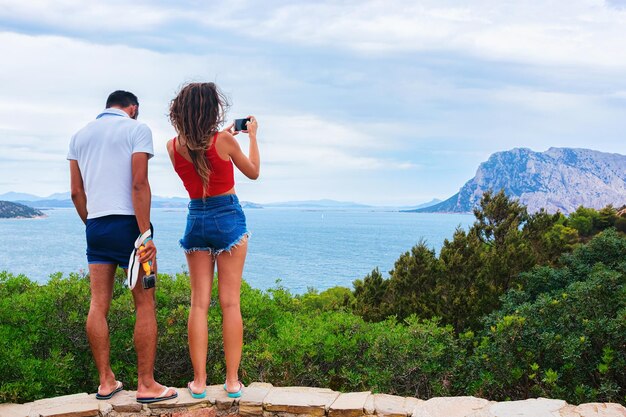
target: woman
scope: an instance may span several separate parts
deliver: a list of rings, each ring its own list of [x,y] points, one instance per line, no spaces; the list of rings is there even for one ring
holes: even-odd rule
[[[240,309],[240,290],[242,273],[247,250],[248,231],[244,214],[235,193],[233,171],[233,164],[248,178],[255,179],[259,176],[260,160],[256,137],[258,121],[251,115],[246,128],[250,140],[248,156],[244,154],[234,137],[237,133],[232,125],[222,131],[217,130],[223,122],[228,103],[213,83],[192,83],[183,87],[170,106],[170,120],[179,135],[166,144],[173,165],[189,194],[190,199],[186,230],[180,243],[186,253],[191,283],[191,305],[188,324],[189,349],[194,372],[194,380],[187,385],[193,398],[204,398],[206,394],[206,364],[208,339],[207,318],[211,295],[215,263],[217,267],[219,300],[223,314],[223,334],[226,368],[226,379],[224,387],[230,398],[240,397],[243,386],[238,377],[243,340],[243,327]]]

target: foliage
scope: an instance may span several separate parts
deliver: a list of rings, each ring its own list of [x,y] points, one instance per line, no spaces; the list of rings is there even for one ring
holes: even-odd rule
[[[374,389],[386,392],[426,396],[447,394],[445,382],[456,366],[456,342],[451,328],[438,326],[436,321],[421,321],[412,316],[402,323],[392,318],[380,323],[369,323],[345,310],[351,302],[351,290],[344,288],[335,288],[319,293],[312,291],[296,297],[280,286],[264,292],[243,283],[241,298],[245,340],[242,361],[242,378],[246,381],[270,381],[277,384],[327,386],[342,390]],[[84,328],[89,305],[89,278],[73,274],[68,277],[54,275],[46,285],[38,285],[24,277],[1,272],[0,280],[0,401],[24,401],[76,392],[93,392],[98,382]],[[187,323],[190,295],[189,277],[185,274],[173,276],[159,275],[157,293],[159,338],[155,373],[158,380],[168,385],[184,386],[193,373],[187,349]],[[115,284],[113,300],[108,318],[111,334],[111,361],[116,377],[131,387],[136,386],[136,358],[132,340],[134,317],[131,293],[122,287],[120,275]],[[222,383],[225,373],[221,333],[221,311],[216,305],[209,313],[208,383]],[[213,296],[217,300],[217,284]]]
[[[464,369],[464,374],[458,383],[469,388],[470,393],[494,399],[523,398],[540,396],[565,399],[572,403],[595,401],[624,401],[626,392],[626,240],[611,229],[597,236],[589,245],[577,248],[573,253],[563,257],[563,268],[538,267],[525,274],[526,287],[509,291],[503,299],[503,308],[487,317],[483,331],[475,338],[465,339],[470,349],[475,348]]]
[[[500,299],[508,290],[525,284],[525,272],[529,271],[536,265],[557,265],[562,254],[572,251],[577,245],[603,230],[615,225],[619,219],[617,212],[611,205],[599,211],[581,207],[569,217],[557,213],[552,215],[542,211],[530,215],[524,206],[506,196],[504,192],[496,193],[488,192],[483,195],[479,206],[474,212],[477,221],[466,231],[458,228],[450,241],[446,239],[438,256],[422,241],[397,259],[388,279],[384,279],[377,269],[363,279],[354,282],[354,312],[367,320],[380,321],[392,314],[401,319],[413,314],[425,319],[439,316],[444,324],[451,324],[457,332],[480,329],[482,317],[500,308]]]
[[[384,303],[384,297],[386,293],[389,281],[384,279],[378,268],[376,268],[362,280],[355,280],[353,284],[354,286],[354,292],[353,311],[368,321],[380,320],[388,316],[387,306]]]
[[[576,211],[571,214],[567,220],[567,224],[571,227],[577,230],[580,236],[587,237],[594,235],[601,231],[614,226],[618,218],[617,210],[610,205],[598,211],[590,208],[586,208],[582,206],[578,207]]]

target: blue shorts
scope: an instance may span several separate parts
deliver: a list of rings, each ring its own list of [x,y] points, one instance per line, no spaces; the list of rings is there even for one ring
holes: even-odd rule
[[[202,199],[192,199],[188,206],[189,210],[187,218],[187,223],[184,235],[180,242],[181,246],[187,254],[195,251],[207,251],[216,256],[225,251],[229,251],[251,235],[247,229],[245,216],[237,196],[233,194]]]
[[[86,228],[87,252],[88,264],[116,264],[123,268],[128,268],[128,264],[131,253],[133,251],[135,241],[140,234],[135,215],[110,215],[87,220]]]

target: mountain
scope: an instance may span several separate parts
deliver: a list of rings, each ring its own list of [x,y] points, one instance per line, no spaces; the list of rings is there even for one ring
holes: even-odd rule
[[[44,209],[53,208],[72,208],[74,207],[73,203],[71,199],[60,200],[56,199],[42,199],[38,200],[31,200],[33,201],[25,200],[17,200],[13,202],[23,204],[29,205],[36,208],[46,208]]]
[[[443,201],[435,198],[431,200],[431,201],[417,205],[413,206],[408,206],[400,207],[400,211],[404,212],[408,212],[417,210],[418,209],[427,208],[435,205]]]
[[[151,208],[186,208],[189,202],[189,198],[175,197],[162,197],[154,195],[153,194],[151,202]]]
[[[264,207],[300,208],[332,209],[345,208],[369,208],[372,206],[351,202],[346,202],[327,199],[323,199],[319,200],[292,201],[282,202],[263,204]]]
[[[44,213],[38,210],[32,208],[28,206],[12,202],[6,201],[0,201],[0,219],[13,218],[31,218],[40,217],[44,216]]]
[[[63,193],[55,193],[48,196],[42,199],[43,200],[66,200],[71,199],[71,193],[69,192],[65,192]]]
[[[46,197],[42,197],[31,194],[11,192],[0,195],[0,200],[10,201],[16,203],[29,205],[38,208],[70,208],[74,207],[70,192],[56,193],[50,195]],[[174,197],[168,197],[152,196],[152,208],[178,208],[187,207],[189,200],[188,198]]]
[[[487,161],[480,164],[475,176],[464,185],[457,194],[442,202],[433,206],[412,211],[421,212],[470,212],[477,206],[483,193],[490,189],[497,191],[503,189],[508,196],[517,198],[533,213],[544,207],[549,213],[559,211],[566,214],[571,212],[581,205],[592,208],[602,208],[609,204],[620,206],[626,203],[626,156],[585,149],[561,148],[551,148],[544,152],[537,152],[524,148],[518,148],[493,154]]]
[[[264,206],[260,204],[252,202],[246,201],[240,201],[240,205],[245,209],[260,209],[264,208]]]
[[[8,193],[0,194],[0,200],[6,201],[10,201],[12,202],[21,200],[22,201],[33,201],[41,199],[42,198],[35,195],[24,193],[10,192],[6,192]]]

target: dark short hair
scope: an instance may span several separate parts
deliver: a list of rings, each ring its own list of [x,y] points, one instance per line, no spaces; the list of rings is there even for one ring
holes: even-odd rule
[[[117,106],[123,108],[127,107],[131,105],[139,105],[137,97],[133,93],[126,91],[121,90],[117,90],[110,94],[106,102],[106,108]]]

